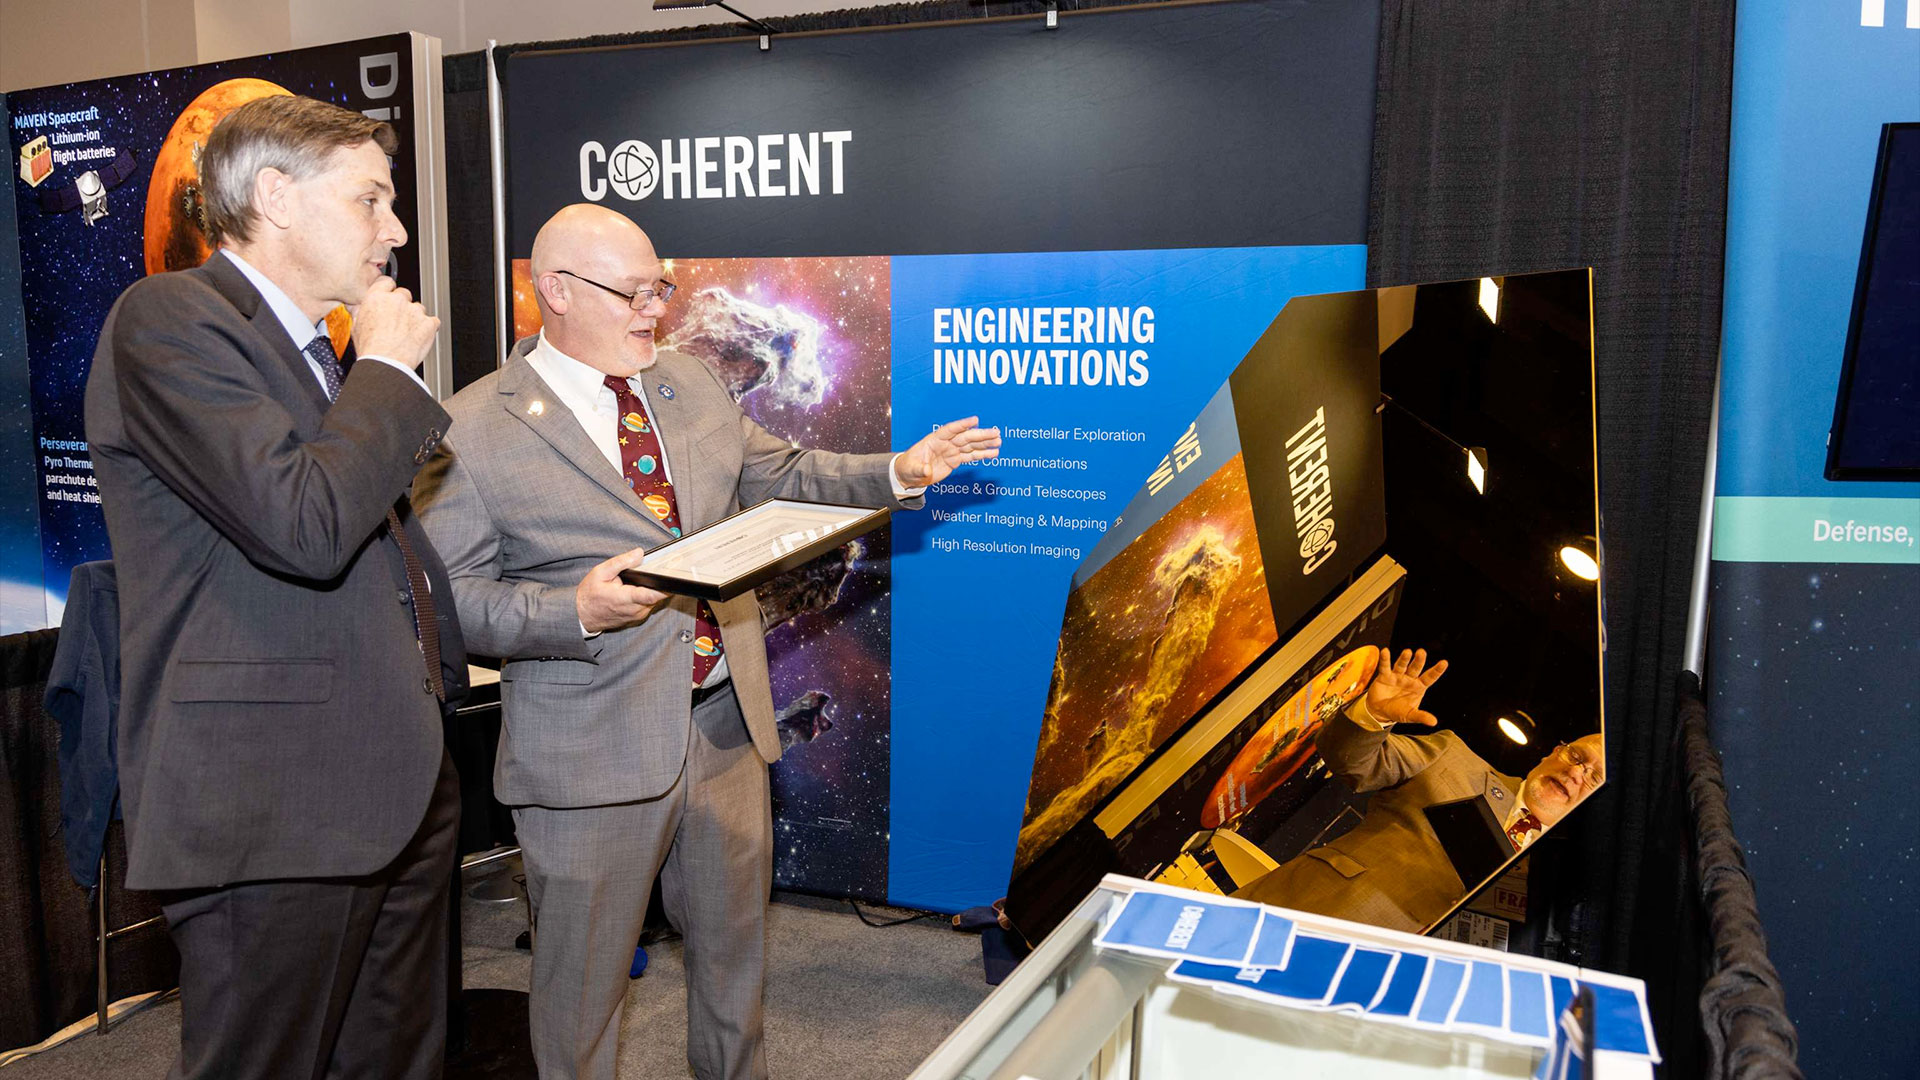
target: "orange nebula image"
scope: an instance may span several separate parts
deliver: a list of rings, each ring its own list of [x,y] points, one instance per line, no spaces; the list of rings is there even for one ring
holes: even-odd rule
[[[1243,457],[1237,454],[1069,595],[1015,863],[1018,871],[1074,825],[1229,682],[1278,639],[1258,545]]]
[[[542,325],[532,277],[530,258],[512,259],[510,270],[512,302],[511,312],[512,324],[512,341],[517,342],[538,333]]]

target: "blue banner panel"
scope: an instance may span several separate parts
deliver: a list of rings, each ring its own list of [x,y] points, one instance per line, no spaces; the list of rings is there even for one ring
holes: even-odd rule
[[[1071,577],[1116,517],[1292,296],[1357,288],[1364,278],[1364,248],[1341,246],[913,257],[893,259],[894,427],[898,444],[956,416],[979,415],[1007,436],[1000,459],[961,471],[929,492],[926,513],[896,515],[894,527],[891,895],[897,902],[946,910],[988,901],[1005,893]],[[1036,310],[1047,310],[1050,339],[1056,310],[1122,312],[1151,338],[1124,343],[1144,377],[1106,381],[1106,355],[1122,345],[1034,343]],[[1011,355],[1060,351],[1100,354],[1101,379],[1039,382],[1033,365],[1018,379]],[[980,343],[979,327],[1011,323],[1021,310],[1029,313],[1019,340]],[[988,628],[984,639],[956,655],[947,632],[956,621]],[[1203,480],[1226,462],[1220,457],[1188,471]],[[982,351],[985,378],[975,379],[966,366]],[[958,341],[960,318],[971,321],[973,342]],[[994,352],[1009,353],[1003,369],[990,363]]]
[[[1920,30],[1904,28],[1901,0],[1807,3],[1790,0],[1756,0],[1739,5],[1736,28],[1723,335],[1722,402],[1717,484],[1718,496],[1914,497],[1913,485],[1888,482],[1828,482],[1823,473],[1882,126],[1888,122],[1920,120]],[[1869,25],[1867,8],[1884,6],[1881,25]]]
[[[1920,1034],[1907,1020],[1920,1005],[1920,991],[1903,959],[1920,946],[1920,933],[1904,911],[1920,822],[1907,778],[1920,763],[1913,725],[1920,719],[1920,492],[1913,483],[1826,480],[1824,472],[1883,124],[1920,120],[1920,30],[1913,5],[1896,0],[1742,0],[1736,20],[1722,374],[1708,671],[1716,742],[1723,752],[1735,827],[1745,844],[1770,945],[1800,1038],[1800,1063],[1809,1076],[1909,1075],[1920,1061]]]

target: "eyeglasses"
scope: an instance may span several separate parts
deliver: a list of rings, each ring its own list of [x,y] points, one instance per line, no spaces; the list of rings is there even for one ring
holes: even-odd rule
[[[1601,775],[1601,766],[1590,757],[1585,750],[1563,742],[1556,745],[1554,753],[1564,752],[1565,757],[1577,768],[1583,772],[1584,784],[1590,785],[1597,781]]]
[[[673,282],[664,278],[658,280],[653,288],[642,289],[635,292],[629,293],[567,270],[555,270],[554,272],[566,275],[620,297],[626,301],[631,310],[638,312],[651,305],[656,299],[663,304],[669,302],[677,287]]]

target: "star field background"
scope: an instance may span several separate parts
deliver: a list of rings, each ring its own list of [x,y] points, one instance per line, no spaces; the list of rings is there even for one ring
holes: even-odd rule
[[[377,103],[363,97],[358,80],[361,55],[407,48],[384,38],[8,94],[12,115],[100,110],[99,120],[60,126],[9,126],[11,180],[18,209],[23,304],[36,436],[68,440],[84,440],[84,389],[100,327],[117,296],[145,274],[143,218],[155,157],[175,119],[204,89],[227,79],[246,76],[268,79],[291,91],[356,109],[411,102],[409,77],[389,100]],[[37,190],[20,179],[15,165],[20,146],[40,135],[98,129],[101,140],[54,147],[58,150],[106,147],[129,149],[135,157],[134,173],[107,193],[109,215],[88,227],[78,211],[50,214],[40,211],[39,193],[50,186],[68,184],[88,168],[103,168],[110,158],[59,165]],[[49,617],[58,621],[72,565],[110,556],[104,523],[97,505],[48,500],[38,494]],[[402,146],[394,178],[403,200],[395,208],[414,236],[412,128],[405,115],[394,121]]]
[[[767,642],[776,710],[812,689],[832,696],[826,712],[835,727],[813,741],[794,744],[771,770],[776,847],[775,880],[781,887],[884,900],[887,886],[890,779],[890,529],[865,537],[865,553],[845,582],[836,603],[824,613],[802,615],[770,632]],[[819,406],[805,408],[781,404],[759,388],[740,401],[745,412],[771,432],[805,447],[851,453],[873,453],[891,450],[891,303],[888,259],[887,258],[670,260],[666,273],[688,296],[715,285],[763,307],[782,305],[810,316],[822,326],[818,351],[827,389]],[[674,330],[671,312],[660,333],[670,341]],[[677,296],[671,311],[684,311]]]
[[[0,212],[0,634],[18,633],[48,625],[42,578],[31,405],[23,321],[18,297],[20,281],[14,196],[11,189]],[[10,110],[4,98],[0,98],[0,126],[9,126]]]
[[[1803,1044],[1801,1060],[1809,1075],[1884,1076],[1908,1074],[1920,1054],[1920,1036],[1909,1020],[1920,1008],[1920,986],[1910,960],[1920,944],[1911,908],[1912,889],[1920,882],[1920,807],[1912,789],[1920,758],[1920,565],[1715,562],[1713,566],[1711,639],[1707,670],[1713,740],[1722,752],[1734,825],[1746,853],[1773,959],[1795,1022],[1818,1031],[1873,1030],[1879,1037],[1821,1046]]]

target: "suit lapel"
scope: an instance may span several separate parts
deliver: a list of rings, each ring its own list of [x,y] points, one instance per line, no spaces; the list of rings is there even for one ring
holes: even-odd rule
[[[259,292],[240,270],[224,255],[217,253],[202,266],[211,283],[239,312],[268,345],[271,352],[293,376],[296,384],[303,388],[305,398],[322,414],[331,404],[306,359],[294,345],[285,327]]]
[[[516,352],[510,356],[501,371],[498,387],[502,408],[529,427],[581,473],[665,536],[671,536],[639,499],[582,428],[572,412],[544,382],[523,355]]]
[[[693,421],[683,403],[687,400],[675,385],[664,364],[657,363],[637,376],[654,417],[672,481],[676,506],[683,531],[690,532],[707,523],[695,518],[693,496],[696,465],[689,434]]]

